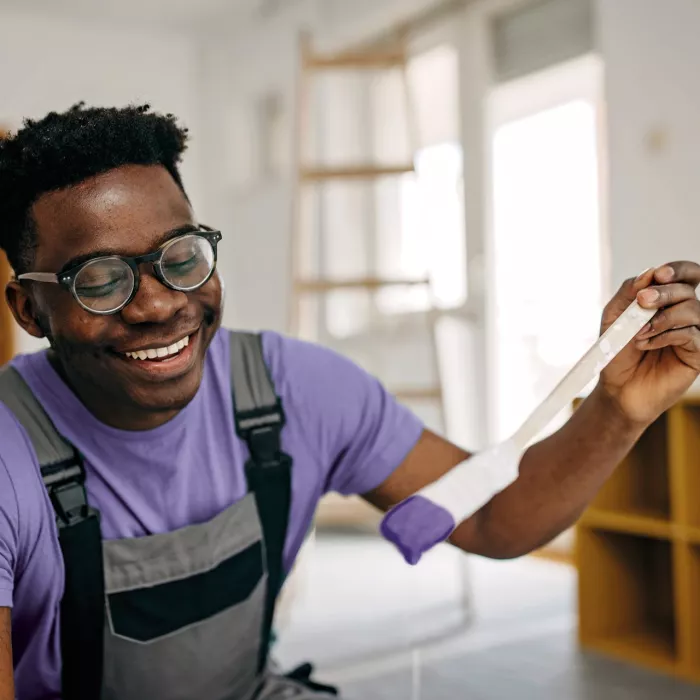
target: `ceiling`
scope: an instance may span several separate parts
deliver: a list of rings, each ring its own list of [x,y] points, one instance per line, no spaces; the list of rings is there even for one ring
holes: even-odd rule
[[[67,19],[80,18],[104,21],[130,25],[159,26],[166,28],[186,29],[218,25],[222,22],[254,21],[274,12],[285,4],[285,0],[0,0],[0,9],[9,8],[24,12],[32,12],[62,17]]]

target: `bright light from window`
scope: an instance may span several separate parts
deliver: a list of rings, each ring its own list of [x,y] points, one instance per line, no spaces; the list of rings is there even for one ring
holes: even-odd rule
[[[496,133],[493,141],[494,233],[497,319],[498,387],[498,437],[509,435],[597,337],[602,303],[601,257],[599,219],[596,113],[592,102],[576,100],[503,125]]]
[[[398,275],[405,278],[429,278],[433,304],[444,308],[457,307],[464,303],[467,295],[466,252],[462,182],[462,150],[459,144],[445,143],[423,149],[416,155],[416,175],[406,176],[401,182],[399,194],[400,215],[399,220],[400,233],[393,270]],[[381,311],[388,313],[423,310],[431,303],[428,297],[420,288],[414,290],[386,289],[378,296],[378,304]]]

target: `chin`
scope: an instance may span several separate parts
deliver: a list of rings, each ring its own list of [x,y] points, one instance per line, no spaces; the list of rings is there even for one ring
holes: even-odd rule
[[[132,386],[129,391],[131,402],[137,406],[143,411],[154,412],[177,411],[186,407],[195,397],[201,385],[203,374],[203,367],[197,366],[186,375],[177,379],[160,383],[137,388]]]

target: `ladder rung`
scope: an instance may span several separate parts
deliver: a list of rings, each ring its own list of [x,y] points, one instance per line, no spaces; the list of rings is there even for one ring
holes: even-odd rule
[[[333,168],[301,168],[301,180],[308,182],[316,182],[326,180],[365,180],[382,177],[400,175],[414,172],[415,169],[413,164],[403,164],[392,166],[375,166],[369,165]]]
[[[361,70],[384,69],[403,67],[406,62],[406,54],[402,49],[378,52],[361,52],[345,53],[334,55],[309,55],[304,58],[304,68],[312,70],[328,70],[341,69],[350,70],[354,69]]]
[[[409,401],[437,401],[441,400],[443,395],[440,387],[428,387],[424,388],[407,388],[396,390],[392,392],[398,400]]]
[[[387,287],[398,286],[408,286],[429,285],[429,279],[387,279],[368,277],[366,278],[332,279],[316,279],[298,280],[295,285],[298,292],[317,293],[322,293],[335,290],[350,289],[362,289],[373,290]]]

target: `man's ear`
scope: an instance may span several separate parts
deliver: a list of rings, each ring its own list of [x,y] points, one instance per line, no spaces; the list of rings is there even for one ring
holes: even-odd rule
[[[25,286],[16,280],[11,280],[7,285],[5,290],[6,300],[17,323],[29,334],[34,337],[39,338],[45,337],[45,333],[41,328],[38,319],[38,314],[35,302]]]

